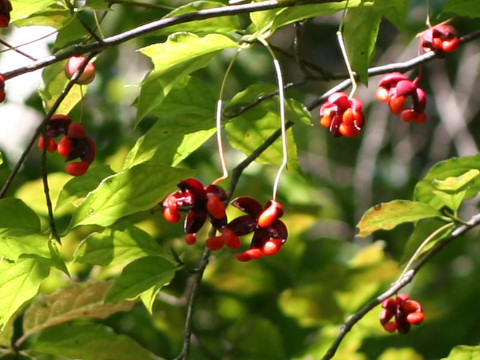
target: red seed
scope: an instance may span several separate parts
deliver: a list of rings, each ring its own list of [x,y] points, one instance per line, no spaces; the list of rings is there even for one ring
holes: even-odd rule
[[[396,322],[388,322],[384,324],[382,324],[382,325],[387,332],[392,333],[396,331],[398,326]]]
[[[206,208],[208,213],[215,219],[221,219],[225,218],[226,214],[225,213],[225,207],[219,196],[215,194],[209,194],[207,195],[207,199]]]
[[[185,242],[189,245],[192,245],[196,243],[196,233],[188,233],[190,234],[186,234],[184,238]]]
[[[417,324],[421,323],[424,319],[425,317],[423,312],[415,312],[408,314],[406,318],[409,323],[412,324]]]
[[[237,249],[241,246],[240,241],[238,237],[233,230],[229,229],[230,228],[225,228],[223,231],[222,237],[226,246],[233,249]]]
[[[258,218],[257,223],[259,226],[265,228],[271,226],[277,219],[283,215],[283,208],[281,204],[276,201],[272,200],[271,202],[270,200],[270,205],[264,210],[262,212]]]
[[[68,163],[65,168],[65,171],[69,174],[75,176],[80,176],[84,174],[87,170],[90,164],[87,162],[74,162],[72,163]]]
[[[400,96],[396,97],[391,97],[388,103],[390,109],[392,113],[396,114],[400,114],[404,108],[405,104],[405,97],[403,96]]]
[[[263,245],[262,254],[265,256],[270,256],[276,254],[280,249],[282,245],[282,243],[281,239],[270,239],[270,240],[266,242],[264,246]]]
[[[207,238],[206,245],[210,250],[215,251],[221,249],[224,245],[224,240],[222,236],[215,236],[217,237],[212,237],[208,239]]]
[[[387,102],[389,99],[389,94],[387,89],[382,87],[379,87],[377,90],[375,95],[376,95],[377,100],[381,101],[382,102]]]
[[[62,156],[67,157],[70,153],[72,149],[72,142],[69,137],[64,136],[59,142],[57,148],[58,153]]]
[[[181,216],[180,213],[177,208],[173,207],[165,207],[163,210],[163,214],[166,221],[173,223],[178,223],[180,219]]]

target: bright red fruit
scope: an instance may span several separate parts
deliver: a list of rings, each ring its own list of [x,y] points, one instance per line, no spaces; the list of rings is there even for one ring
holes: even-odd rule
[[[214,194],[207,194],[207,200],[206,207],[208,212],[212,217],[216,219],[220,219],[225,218],[226,214],[225,213],[225,207],[222,201],[218,195]]]
[[[83,161],[81,162],[75,162],[66,164],[65,171],[69,174],[75,176],[80,176],[84,174],[87,170],[90,164],[91,163],[85,162],[87,161]]]
[[[173,223],[178,223],[180,219],[180,213],[176,208],[170,207],[165,207],[163,210],[163,214],[166,221]]]
[[[46,146],[46,150],[49,152],[55,152],[57,149],[57,145],[54,139],[47,137]],[[45,146],[45,138],[42,136],[41,135],[38,139],[38,141],[37,145],[40,150],[43,150]]]
[[[60,155],[66,157],[71,153],[72,147],[72,142],[69,137],[65,136],[59,142],[57,146],[57,150]]]
[[[0,28],[5,28],[9,26],[10,18],[10,13],[12,10],[12,6],[9,0],[0,0]]]
[[[208,239],[207,238],[206,245],[210,250],[215,251],[220,249],[225,245],[224,240],[222,236],[215,236],[217,237],[212,237]]]
[[[271,226],[277,219],[283,215],[283,208],[281,204],[276,201],[272,200],[267,204],[267,205],[258,218],[257,222],[260,227],[265,228]]]

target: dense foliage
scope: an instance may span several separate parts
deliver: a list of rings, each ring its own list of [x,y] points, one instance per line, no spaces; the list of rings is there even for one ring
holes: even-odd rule
[[[12,59],[0,68],[0,105],[4,123],[16,123],[29,134],[16,151],[2,142],[0,211],[0,359],[275,359],[468,359],[480,356],[479,308],[480,248],[475,228],[480,222],[478,203],[480,180],[479,130],[480,4],[477,0],[434,0],[264,1],[252,2],[152,0],[0,0],[1,58],[14,55],[28,60],[25,66]],[[18,103],[12,88],[31,72],[42,73],[42,83]],[[50,56],[36,55],[36,49],[14,41],[19,31],[27,32],[29,44],[47,43]],[[53,33],[45,39],[38,34],[45,26]],[[9,139],[20,137],[18,130],[10,132]]]

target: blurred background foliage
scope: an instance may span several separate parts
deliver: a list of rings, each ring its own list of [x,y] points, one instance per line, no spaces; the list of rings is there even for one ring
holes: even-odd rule
[[[410,224],[366,238],[355,237],[355,225],[366,210],[376,204],[396,199],[412,199],[414,186],[433,164],[446,158],[478,154],[479,141],[480,84],[478,77],[480,66],[480,45],[474,40],[449,55],[426,64],[421,84],[428,94],[428,121],[421,125],[404,123],[389,113],[386,105],[375,101],[377,77],[370,78],[368,87],[360,86],[356,96],[364,102],[366,124],[363,134],[356,139],[331,137],[327,130],[318,126],[318,108],[312,111],[312,126],[296,124],[293,129],[302,173],[287,172],[280,182],[279,199],[285,207],[284,220],[289,230],[288,242],[277,256],[247,263],[234,262],[230,251],[214,253],[206,272],[195,308],[193,345],[191,359],[240,359],[244,360],[319,359],[338,333],[338,325],[370,299],[388,287],[400,273],[404,248],[413,228]],[[479,344],[480,247],[475,230],[451,244],[425,267],[405,291],[423,304],[426,321],[405,336],[383,332],[378,320],[379,308],[371,312],[348,334],[336,355],[338,359],[414,360],[443,358],[457,345]],[[106,50],[96,61],[97,79],[88,91],[83,106],[77,105],[72,114],[76,118],[83,110],[85,125],[97,144],[98,153],[96,162],[109,164],[116,171],[120,170],[127,152],[156,119],[150,115],[134,128],[136,87],[150,68],[149,60],[134,50],[166,39],[165,33],[157,32]],[[181,349],[185,315],[185,301],[191,284],[189,272],[180,270],[155,304],[152,317],[140,303],[128,312],[118,313],[103,321],[118,333],[128,334],[140,344],[161,357],[174,358]],[[333,73],[344,73],[345,67],[335,37],[341,16],[337,15],[305,21],[299,29],[299,54],[305,59]],[[417,55],[417,33],[425,28],[425,1],[411,1],[404,30],[400,31],[383,19],[372,65],[382,65],[409,59]],[[227,83],[225,100],[254,84],[275,83],[273,67],[268,52],[262,46],[254,46],[240,54]],[[194,269],[202,252],[201,244],[187,248],[182,239],[182,229],[163,220],[160,211],[131,215],[129,220],[150,233],[167,252],[172,248],[181,255],[187,265]],[[112,10],[102,24],[104,34],[114,34],[158,18],[185,1],[152,1],[159,8],[143,8],[111,0]],[[24,201],[47,220],[40,176],[40,154],[35,148],[9,193]],[[264,203],[270,198],[276,167],[251,164],[242,175],[235,195],[248,195]],[[220,174],[216,144],[213,139],[185,159],[180,166],[196,169],[199,178],[206,183]],[[221,52],[208,67],[194,74],[217,93],[234,50]],[[287,95],[307,105],[335,85],[334,81],[307,80],[287,91]],[[73,263],[70,270],[75,281],[109,279],[120,271],[121,267],[102,269]],[[49,179],[53,199],[68,179],[60,159],[51,157],[49,161]],[[271,44],[292,53],[295,36],[294,26],[285,26],[271,38]],[[301,81],[306,77],[294,60],[278,53],[287,82]],[[71,259],[78,242],[93,229],[81,228],[69,234],[61,250],[67,259]],[[71,282],[58,272],[54,272],[41,288],[47,294]],[[458,18],[452,21],[462,35],[478,30],[480,19]],[[432,23],[439,23],[448,17],[440,14],[446,1],[430,0]],[[56,213],[60,229],[66,229],[73,207],[65,206]],[[227,145],[226,157],[230,169],[243,159],[243,155]],[[479,211],[475,197],[463,206],[460,215],[464,219]],[[34,91],[24,104],[42,113],[42,102]],[[5,160],[0,170],[0,179],[5,179],[13,163],[5,152]],[[76,41],[85,35],[80,29],[76,37],[62,41]],[[247,24],[248,16],[241,15],[240,21]],[[229,209],[229,215],[237,214],[237,209]],[[58,41],[48,44],[54,50]]]

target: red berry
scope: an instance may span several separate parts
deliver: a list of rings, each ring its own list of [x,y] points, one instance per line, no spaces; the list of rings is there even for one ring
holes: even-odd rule
[[[87,135],[84,129],[80,124],[75,122],[71,122],[68,128],[67,135],[68,137],[73,138],[82,138],[87,136]]]
[[[185,242],[189,245],[192,245],[196,243],[196,233],[187,233],[184,238]]]
[[[53,152],[57,150],[57,145],[54,139],[47,137],[46,148],[47,151],[49,152]],[[37,144],[39,149],[42,151],[45,145],[45,138],[42,136],[40,136]]]
[[[348,125],[344,123],[341,123],[339,126],[338,130],[341,135],[347,137],[355,137],[359,135],[360,131],[356,129],[353,125]]]
[[[325,114],[327,115],[322,116],[319,121],[320,125],[324,126],[325,127],[329,127],[332,121],[331,115],[329,114]]]
[[[180,213],[176,207],[165,207],[163,210],[163,214],[166,221],[173,223],[178,223],[180,219],[181,216]]]
[[[74,56],[69,58],[65,66],[65,73],[68,79],[71,79],[81,66],[86,60],[86,58],[82,56]],[[86,66],[83,72],[76,81],[77,84],[85,85],[90,83],[94,80],[95,76],[95,66],[90,61]]]
[[[404,304],[404,308],[406,312],[410,313],[412,312],[421,311],[422,309],[420,303],[414,300],[406,300]]]
[[[377,100],[381,101],[382,102],[387,102],[389,99],[389,94],[387,89],[382,87],[379,87],[376,92],[376,96]]]
[[[423,312],[415,312],[408,314],[406,318],[409,323],[412,324],[417,324],[421,323],[424,319],[425,317]]]
[[[397,326],[398,327],[396,322],[388,322],[382,325],[386,331],[391,333],[397,330]]]
[[[208,213],[215,219],[221,219],[225,218],[226,214],[225,213],[225,207],[219,196],[215,194],[209,194],[207,195],[207,199],[206,208]]]
[[[460,39],[458,38],[454,38],[452,39],[443,41],[442,46],[442,50],[446,52],[451,52],[457,49],[457,48],[460,44]]]
[[[72,147],[72,142],[69,137],[65,136],[59,142],[57,148],[58,153],[62,156],[66,157],[71,153]]]
[[[281,239],[269,239],[271,240],[267,241],[263,247],[262,252],[262,254],[266,256],[270,256],[276,254],[280,249],[282,245],[282,243]]]
[[[257,222],[258,226],[265,228],[271,226],[277,219],[283,215],[283,208],[281,204],[276,201],[272,200],[271,200],[267,206],[262,212],[258,218]]]
[[[238,237],[233,230],[232,230],[228,228],[224,228],[223,232],[222,237],[226,246],[233,249],[237,249],[241,246],[240,241]]]
[[[396,114],[400,114],[404,108],[405,104],[405,97],[403,96],[399,96],[397,97],[391,97],[388,103],[390,109],[392,113]]]
[[[84,174],[87,170],[90,164],[90,163],[83,161],[81,162],[75,162],[66,164],[65,171],[69,174],[75,176],[80,176]]]
[[[207,238],[206,245],[210,250],[215,251],[221,249],[224,245],[224,238],[221,236],[215,236],[217,237],[212,237],[208,239]]]
[[[251,260],[260,258],[262,256],[262,252],[260,249],[256,248],[252,248],[240,253],[235,255],[235,256],[239,261],[243,261],[243,262]]]

